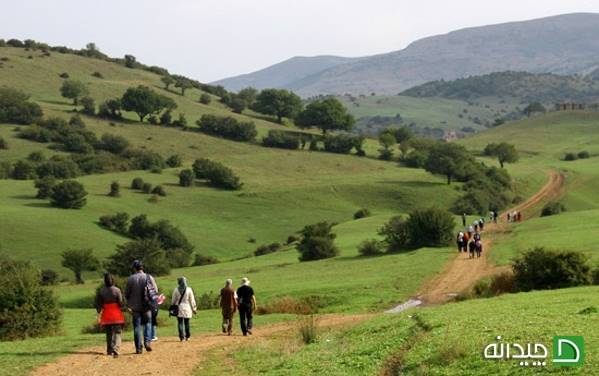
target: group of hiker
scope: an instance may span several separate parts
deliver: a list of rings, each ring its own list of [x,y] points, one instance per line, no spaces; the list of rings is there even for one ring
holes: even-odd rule
[[[483,251],[483,245],[480,232],[484,231],[485,222],[484,218],[477,219],[469,226],[462,231],[459,232],[457,236],[457,242],[458,252],[468,253],[469,258],[480,258]],[[463,223],[465,223],[466,214],[463,214]]]
[[[512,212],[508,212],[506,216],[507,217],[507,221],[508,223],[513,222],[521,222],[522,220],[522,213],[518,211],[514,211]]]
[[[166,299],[164,295],[159,293],[157,283],[153,277],[145,272],[141,261],[135,260],[132,265],[133,273],[127,280],[124,296],[119,288],[115,286],[114,277],[109,273],[104,273],[104,286],[97,291],[95,302],[96,311],[99,315],[98,321],[106,333],[106,342],[107,354],[117,358],[119,355],[125,319],[122,309],[125,299],[127,312],[131,313],[136,354],[142,354],[144,349],[148,352],[152,351],[152,343],[158,340],[156,329],[159,307]],[[256,300],[248,278],[242,278],[240,287],[235,291],[232,279],[227,279],[224,286],[220,292],[220,304],[222,315],[222,332],[228,335],[232,335],[234,314],[239,311],[241,330],[244,336],[252,335],[253,313],[256,308]],[[172,293],[171,304],[169,308],[169,315],[177,318],[179,338],[181,342],[189,340],[191,336],[190,327],[190,320],[197,311],[197,306],[193,290],[188,286],[186,277],[178,277],[177,286]]]

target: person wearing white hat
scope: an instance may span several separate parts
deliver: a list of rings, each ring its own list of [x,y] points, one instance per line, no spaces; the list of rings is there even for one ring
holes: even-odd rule
[[[249,286],[250,282],[248,278],[244,277],[241,281],[241,286],[237,290],[237,299],[240,318],[240,324],[243,335],[252,334],[253,322],[253,313],[256,308],[256,301],[253,289]]]

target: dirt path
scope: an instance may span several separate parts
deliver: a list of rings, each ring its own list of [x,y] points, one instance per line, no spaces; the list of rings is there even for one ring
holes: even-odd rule
[[[546,201],[557,199],[562,192],[565,176],[557,172],[553,171],[548,173],[549,177],[548,182],[534,195],[524,202],[501,214],[497,224],[487,223],[483,235],[483,256],[479,259],[469,259],[466,253],[458,253],[453,260],[447,264],[444,270],[436,277],[426,282],[421,289],[417,297],[423,304],[432,305],[443,303],[469,288],[482,278],[509,270],[509,266],[497,266],[489,261],[489,254],[492,248],[493,239],[495,234],[507,231],[509,226],[505,221],[507,212],[522,211],[524,220],[532,217],[540,211],[539,204]]]
[[[63,357],[52,363],[44,365],[32,371],[31,376],[100,376],[122,374],[126,368],[126,374],[135,375],[187,376],[192,374],[194,369],[201,363],[205,351],[221,347],[233,348],[244,343],[252,341],[256,338],[266,338],[278,332],[296,329],[297,322],[286,322],[255,329],[253,336],[243,337],[239,333],[230,337],[220,334],[202,334],[192,337],[189,342],[180,342],[178,337],[161,337],[159,341],[155,343],[153,352],[136,355],[130,332],[125,334],[121,351],[122,355],[117,359],[105,355],[105,347],[99,347],[84,349]],[[319,325],[326,327],[344,326],[357,324],[371,315],[354,315],[350,316],[334,315],[319,316]]]

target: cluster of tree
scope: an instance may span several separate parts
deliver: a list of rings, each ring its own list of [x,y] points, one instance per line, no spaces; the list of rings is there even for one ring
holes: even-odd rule
[[[139,190],[147,194],[151,194],[159,196],[166,196],[166,192],[164,188],[160,185],[153,186],[150,182],[144,182],[142,178],[137,177],[133,179],[131,185],[131,189],[135,190]]]
[[[192,185],[193,179],[206,180],[208,184],[214,187],[229,190],[238,190],[242,188],[243,184],[231,169],[218,162],[204,158],[200,158],[195,161],[193,165],[193,170],[184,170],[180,173],[193,178],[189,185],[180,185],[187,186]],[[180,175],[180,184],[184,180]]]
[[[517,162],[519,158],[519,154],[514,145],[504,142],[499,143],[491,143],[486,146],[483,153],[487,156],[491,156],[497,158],[500,165],[502,169],[505,163],[513,163]]]
[[[312,139],[311,135],[291,131],[279,130],[269,130],[268,134],[262,138],[262,145],[266,147],[270,147],[294,150],[300,148],[300,145],[304,147],[307,140],[311,140]]]
[[[175,75],[175,76],[168,75],[164,75],[161,80],[165,86],[165,90],[169,90],[170,85],[173,85],[181,91],[181,95],[185,97],[185,91],[194,87],[193,81],[187,78],[187,77]]]
[[[561,203],[559,202],[548,202],[542,209],[541,213],[541,217],[555,215],[557,215],[565,211],[566,211],[566,207]]]
[[[484,215],[490,210],[499,210],[507,207],[510,202],[509,191],[511,187],[511,179],[506,170],[495,167],[488,168],[482,164],[473,165],[469,179],[462,187],[463,195],[458,198],[454,203],[452,207],[452,211],[457,214],[479,214]]]
[[[447,211],[436,208],[431,208],[427,209],[418,209],[411,212],[408,217],[398,216],[392,218],[379,230],[379,234],[385,236],[384,243],[388,252],[395,252],[405,250],[415,249],[423,247],[443,247],[448,245],[453,241],[455,224],[453,216]]]
[[[16,261],[1,258],[0,263],[0,312],[0,340],[4,341],[54,335],[59,331],[62,317],[62,312],[59,307],[58,300],[51,289],[42,286],[40,282],[40,272],[31,266],[28,262]]]
[[[405,126],[397,128],[387,128],[382,130],[379,135],[379,144],[381,145],[381,149],[379,149],[379,159],[384,160],[389,160],[393,159],[394,149],[395,145],[399,143],[401,150],[406,150],[409,146],[409,141],[413,138],[413,134],[411,130]]]
[[[308,104],[304,110],[300,112],[295,120],[295,124],[301,128],[309,128],[313,127],[318,128],[325,134],[329,131],[334,130],[338,130],[349,131],[355,126],[355,119],[352,115],[348,113],[344,105],[336,97],[328,97],[321,100],[316,100]]]
[[[236,141],[253,141],[257,134],[256,128],[254,122],[241,122],[234,118],[228,116],[224,117],[205,114],[197,122],[200,131],[207,134],[224,138]]]
[[[587,159],[591,157],[590,153],[587,151],[582,151],[577,153],[569,152],[565,154],[563,160],[566,161],[574,161],[580,159]]]
[[[16,89],[5,87],[0,87],[0,123],[14,123],[24,125],[31,124],[41,119],[43,115],[41,107],[36,103],[29,101],[29,96],[26,94]]]
[[[301,98],[292,92],[284,89],[263,89],[257,96],[252,108],[255,111],[263,114],[275,116],[277,119],[278,123],[282,123],[284,117],[290,118],[294,118],[301,112],[303,105]]]
[[[262,245],[257,247],[253,254],[256,256],[260,256],[272,253],[279,251],[282,247],[283,246],[279,243],[275,242],[274,243]]]
[[[345,133],[335,134],[337,135],[327,134],[323,136],[324,151],[333,153],[344,154],[349,154],[354,148],[357,156],[365,156],[365,152],[363,149],[363,144],[365,140],[364,136]]]
[[[169,267],[182,267],[189,266],[192,260],[193,247],[187,238],[178,227],[174,226],[167,220],[160,220],[153,223],[149,222],[146,215],[142,214],[135,217],[129,221],[129,217],[126,213],[122,212],[112,215],[102,216],[99,220],[100,225],[107,229],[128,237],[132,239],[143,240],[156,240],[160,247],[166,254]],[[126,273],[130,271],[131,263],[122,265],[124,269],[119,271]]]
[[[258,92],[254,87],[249,87],[239,91],[238,93],[227,93],[226,95],[222,96],[220,101],[231,109],[234,113],[241,113],[247,108],[252,108],[256,102],[258,94]]]
[[[320,222],[316,224],[305,226],[300,232],[301,237],[297,247],[298,252],[300,253],[299,260],[302,261],[309,261],[330,258],[337,256],[339,254],[339,250],[334,243],[336,236],[332,231],[333,224],[326,222]]]

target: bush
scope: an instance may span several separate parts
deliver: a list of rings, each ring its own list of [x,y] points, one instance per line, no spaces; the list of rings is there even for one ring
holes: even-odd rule
[[[577,156],[580,159],[586,159],[590,158],[590,153],[587,151],[582,151],[578,153]]]
[[[5,150],[9,148],[8,145],[8,144],[4,138],[2,137],[0,137],[0,150]]]
[[[355,220],[371,216],[371,214],[370,210],[366,208],[363,208],[354,213],[353,217]]]
[[[144,192],[142,193],[150,194],[152,191],[152,185],[150,183],[144,182],[141,189]]]
[[[287,245],[297,242],[299,239],[299,237],[295,235],[289,235],[286,242]]]
[[[154,238],[148,239],[139,239],[128,242],[122,245],[118,245],[114,254],[108,257],[106,267],[108,271],[118,276],[125,277],[131,275],[131,266],[134,260],[141,260],[144,266],[144,271],[154,276],[168,275],[171,267],[167,258],[167,254],[159,240]]]
[[[39,190],[37,193],[36,198],[41,199],[47,199],[51,196],[52,190],[56,184],[56,179],[52,176],[47,176],[36,180],[34,184],[35,188]]]
[[[254,256],[259,256],[268,254],[273,253],[281,249],[281,247],[282,247],[280,243],[272,243],[268,245],[262,245],[257,248],[254,252]]]
[[[558,202],[551,202],[546,204],[543,208],[541,213],[541,217],[556,215],[561,213],[565,211],[566,209],[564,205]]]
[[[563,288],[591,284],[592,280],[591,269],[587,263],[588,258],[581,253],[564,251],[559,252],[546,250],[540,247],[537,247],[525,252],[513,261],[512,266],[516,285],[520,291],[551,289]]]
[[[59,276],[57,272],[51,269],[42,269],[40,273],[40,284],[43,286],[50,286],[58,284],[59,278]]]
[[[14,123],[24,125],[31,124],[41,119],[43,115],[41,107],[36,103],[29,101],[29,96],[19,90],[5,87],[0,87],[0,123]]]
[[[92,73],[92,76],[98,78],[103,79],[104,77],[101,73],[96,71],[97,72]]]
[[[79,101],[82,106],[83,106],[82,113],[87,114],[85,115],[93,116],[96,114],[96,110],[95,103],[94,99],[90,97],[84,97]]]
[[[4,341],[54,335],[59,331],[62,315],[57,299],[51,290],[41,286],[39,272],[31,267],[29,263],[13,261],[6,259],[0,259],[0,309],[0,340]]]
[[[24,180],[35,179],[37,176],[35,169],[35,165],[31,162],[27,161],[19,160],[12,166],[12,170],[11,177],[18,180]]]
[[[172,113],[170,110],[166,110],[160,117],[160,124],[164,126],[169,126],[172,122]]]
[[[329,134],[324,137],[324,151],[329,152],[343,154],[349,154],[354,147],[357,151],[362,149],[362,145],[364,141],[364,137],[362,136],[348,134],[344,134],[334,135]]]
[[[199,295],[197,302],[197,306],[199,310],[208,310],[218,308],[219,306],[220,295],[211,291],[210,292]]]
[[[333,299],[327,296],[313,295],[297,298],[287,296],[283,296],[275,298],[268,302],[268,304],[261,305],[257,310],[257,314],[261,315],[277,313],[304,315],[317,313],[320,309],[324,308],[332,304]]]
[[[318,332],[317,319],[312,315],[310,315],[301,319],[299,323],[299,329],[300,335],[304,344],[311,344],[316,342],[318,336]]]
[[[179,155],[175,154],[176,155],[171,155],[171,156],[167,158],[166,162],[165,162],[168,167],[173,168],[180,167],[182,164],[182,159]]]
[[[120,197],[120,185],[117,181],[113,181],[110,186],[110,191],[108,194],[108,196],[113,197]]]
[[[188,122],[184,114],[183,113],[179,113],[179,115],[178,119],[172,122],[172,125],[176,127],[185,128],[187,127],[188,123]]]
[[[250,141],[254,140],[257,134],[256,128],[254,122],[240,122],[232,117],[221,117],[213,115],[203,115],[197,123],[201,132],[211,135],[220,137],[236,141]]]
[[[158,185],[154,187],[151,192],[152,194],[157,195],[163,197],[167,196],[166,195],[166,192],[162,186],[160,185]]]
[[[65,79],[67,79],[71,76],[66,72],[64,72],[60,74],[59,77]]]
[[[295,132],[291,132],[278,130],[269,130],[268,135],[262,138],[262,142],[263,146],[269,147],[273,147],[294,150],[299,148],[300,144],[301,137],[299,133]]]
[[[129,216],[126,212],[119,212],[113,215],[107,215],[100,217],[99,221],[99,225],[111,231],[124,235],[128,234]]]
[[[508,271],[488,278],[485,278],[477,282],[472,289],[472,294],[477,297],[481,297],[485,298],[490,297],[494,297],[506,293],[514,293],[518,291],[515,282],[514,275]]]
[[[574,161],[578,159],[578,158],[577,154],[569,152],[565,154],[564,159],[566,161]]]
[[[210,256],[205,256],[200,254],[196,254],[194,259],[193,266],[199,266],[215,264],[219,263],[218,259],[214,257]]]
[[[371,256],[383,254],[384,250],[384,249],[381,243],[375,239],[364,240],[358,247],[358,252],[363,256]]]
[[[316,260],[334,257],[338,255],[339,251],[334,242],[336,235],[331,232],[333,224],[330,224],[326,222],[321,222],[316,224],[306,226],[301,232],[302,237],[297,247],[300,254],[299,261],[307,261]]]
[[[144,182],[142,178],[138,177],[133,179],[131,185],[131,189],[137,190],[141,190],[144,184]]]
[[[58,184],[52,188],[51,197],[51,205],[54,206],[66,209],[79,209],[86,205],[87,201],[86,200],[87,193],[81,183],[71,180],[67,180]]]
[[[234,174],[232,170],[218,162],[203,158],[202,158],[195,161],[193,165],[193,169],[196,179],[204,179],[208,181],[210,185],[219,188],[233,190],[239,190],[243,185],[238,177]]]
[[[388,246],[388,251],[399,251],[405,249],[414,249],[424,247],[441,247],[449,245],[453,239],[453,233],[455,225],[453,216],[448,212],[435,208],[428,209],[418,209],[411,212],[407,219],[398,216],[394,217],[379,230],[380,234],[385,236],[385,241]]]
[[[158,169],[162,169],[166,166],[164,161],[162,157],[158,154],[154,152],[150,151],[142,150],[126,150],[123,154],[124,157],[131,160],[131,165],[133,169],[149,170]]]
[[[391,149],[386,148],[382,148],[380,149],[379,150],[379,159],[381,160],[390,161],[393,157],[393,150]]]
[[[34,151],[29,154],[27,158],[29,161],[36,162],[42,162],[46,159],[45,158],[44,154],[40,151]]]
[[[124,152],[129,146],[129,141],[125,138],[121,136],[109,134],[104,134],[101,138],[99,148],[114,154],[120,154]]]
[[[77,163],[70,159],[60,159],[60,157],[56,158],[53,157],[51,160],[44,162],[40,164],[36,167],[36,173],[38,177],[43,178],[49,176],[54,177],[58,179],[69,179],[74,178],[82,174]]]
[[[186,170],[182,170],[179,174],[179,185],[185,187],[189,187],[193,185],[194,179],[195,177],[193,171],[189,169],[184,169]]]
[[[199,102],[203,104],[208,105],[211,103],[211,96],[205,93],[204,93],[200,95]]]

